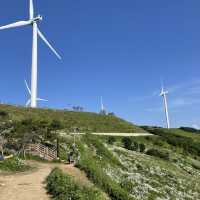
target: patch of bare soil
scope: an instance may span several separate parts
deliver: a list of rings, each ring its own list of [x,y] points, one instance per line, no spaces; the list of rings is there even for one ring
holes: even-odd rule
[[[93,185],[88,179],[85,174],[85,173],[76,168],[72,165],[47,163],[42,163],[34,161],[29,161],[27,162],[38,169],[22,173],[12,174],[4,174],[0,173],[0,200],[49,200],[50,198],[46,192],[45,185],[44,181],[54,167],[58,167],[59,168],[64,172],[68,174],[74,178],[74,180],[81,184],[85,186],[89,186],[89,187]],[[106,193],[105,195],[105,199],[108,199]]]

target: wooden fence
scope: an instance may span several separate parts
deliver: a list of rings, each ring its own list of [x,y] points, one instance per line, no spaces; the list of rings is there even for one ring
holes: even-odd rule
[[[40,157],[46,160],[53,160],[57,159],[57,151],[56,147],[48,147],[40,143],[36,143],[38,144],[31,144],[27,145],[26,150],[26,152],[32,155],[35,155]]]

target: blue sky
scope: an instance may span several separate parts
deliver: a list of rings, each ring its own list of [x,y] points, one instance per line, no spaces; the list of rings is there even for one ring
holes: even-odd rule
[[[49,99],[48,103],[40,103],[40,106],[46,106],[56,108],[67,108],[70,104],[83,106],[85,110],[98,112],[100,108],[100,96],[103,96],[105,106],[107,110],[137,124],[164,125],[164,114],[162,108],[162,99],[158,96],[160,88],[160,77],[164,80],[165,86],[170,92],[168,97],[169,101],[170,114],[172,126],[200,126],[200,25],[200,0],[173,0],[168,1],[152,0],[108,0],[95,1],[91,0],[61,0],[57,1],[43,0],[44,1],[34,0],[37,13],[43,15],[44,19],[39,26],[41,30],[53,44],[63,57],[62,62],[57,59],[39,39],[39,75],[39,97]],[[29,27],[0,31],[0,65],[1,69],[0,100],[8,103],[24,105],[29,97],[24,84],[25,77],[30,82],[32,33]],[[1,0],[0,16],[0,25],[28,18],[28,0],[15,1],[11,0]]]

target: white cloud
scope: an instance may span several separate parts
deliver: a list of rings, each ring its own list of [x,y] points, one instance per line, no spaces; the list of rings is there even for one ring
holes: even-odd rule
[[[191,126],[196,129],[200,130],[200,125],[194,124]]]
[[[192,98],[176,98],[172,100],[171,99],[170,107],[174,108],[178,107],[189,106],[193,105],[200,104],[200,99]]]
[[[168,88],[168,91],[171,93],[180,92],[178,91],[183,92],[184,92],[188,90],[189,88],[189,90],[193,89],[193,88],[198,86],[199,88],[200,86],[200,79],[192,79],[194,80],[183,82],[185,83],[182,83],[172,86]]]

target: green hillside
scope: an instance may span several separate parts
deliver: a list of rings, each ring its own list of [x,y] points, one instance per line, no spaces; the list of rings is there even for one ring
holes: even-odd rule
[[[143,129],[126,121],[115,116],[107,115],[102,115],[94,113],[86,112],[76,112],[59,110],[45,109],[35,109],[5,105],[0,105],[0,115],[1,119],[8,119],[14,121],[32,120],[32,121],[40,123],[46,123],[46,124],[50,123],[54,120],[59,121],[63,129],[70,131],[76,126],[80,132],[122,132],[124,133],[145,132]]]
[[[126,138],[128,137],[109,137],[103,136],[99,137],[91,135],[79,136],[77,140],[78,149],[81,153],[81,159],[77,166],[77,167],[85,172],[90,180],[100,189],[107,194],[113,200],[163,200],[170,199],[193,200],[200,199],[200,140],[190,138],[192,137],[196,138],[195,133],[190,133],[188,137],[186,131],[182,137],[179,133],[178,140],[175,133],[171,129],[169,134],[166,129],[157,129],[158,133],[154,136],[138,137]],[[74,138],[69,138],[62,141],[62,145],[67,144],[69,147]],[[173,139],[168,140],[168,136]]]
[[[74,151],[72,158],[76,160],[75,169],[84,172],[91,184],[89,188],[84,186],[71,176],[55,168],[49,175],[46,181],[46,188],[52,199],[61,200],[109,200],[164,200],[169,199],[192,200],[200,199],[200,133],[187,129],[168,129],[149,127],[145,127],[139,128],[123,120],[113,116],[105,116],[93,113],[81,113],[65,111],[42,109],[31,109],[0,105],[0,133],[6,139],[5,146],[5,153],[18,152],[29,142],[42,142],[48,145],[57,143],[59,147],[59,157],[62,162],[67,163],[67,155]],[[135,132],[144,131],[143,128],[154,135],[136,137],[102,136],[95,136],[89,133],[90,131],[103,132]],[[12,171],[21,169],[22,165],[17,162],[18,168],[14,162],[10,162],[1,161],[0,170],[8,169]],[[88,134],[74,136],[68,133],[74,125]],[[61,130],[65,130],[65,135],[59,134]],[[31,156],[27,158],[36,159]],[[74,149],[74,141],[76,144]]]

